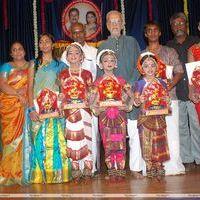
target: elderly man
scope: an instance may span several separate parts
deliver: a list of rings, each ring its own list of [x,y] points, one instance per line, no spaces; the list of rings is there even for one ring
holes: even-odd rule
[[[173,77],[170,78],[169,85],[170,96],[171,100],[172,114],[168,116],[166,116],[167,130],[167,134],[169,146],[170,156],[170,160],[164,163],[165,171],[166,175],[172,175],[181,174],[185,172],[185,169],[182,163],[181,157],[180,156],[179,143],[179,139],[178,112],[179,114],[178,107],[178,103],[176,95],[175,87],[176,85],[181,79],[183,75],[183,69],[181,64],[178,58],[178,55],[176,51],[172,48],[165,46],[164,46],[159,43],[159,39],[161,35],[161,32],[159,24],[155,22],[150,22],[145,25],[144,29],[144,33],[147,40],[148,44],[147,48],[143,51],[149,51],[153,53],[160,58],[165,65],[173,66]]]
[[[110,35],[108,39],[99,46],[98,52],[104,49],[110,49],[114,51],[117,55],[118,62],[117,64],[118,68],[116,68],[115,73],[117,76],[119,75],[123,77],[126,81],[132,85],[134,85],[134,82],[139,78],[139,74],[136,68],[137,60],[140,53],[140,49],[138,43],[133,37],[129,36],[121,35],[121,32],[123,28],[123,21],[121,13],[117,11],[111,11],[107,14],[106,19],[107,23],[107,27],[110,33]],[[132,112],[128,114],[128,126],[129,144],[130,148],[129,161],[129,165],[130,169],[133,173],[136,178],[142,178],[142,176],[139,172],[143,169],[143,164],[144,162],[141,155],[141,151],[139,137],[137,129],[137,115],[138,109],[134,108]],[[97,71],[97,76],[102,75],[102,72],[99,68]]]
[[[197,115],[195,108],[194,103],[189,100],[188,96],[189,92],[188,85],[188,80],[186,70],[185,63],[187,63],[187,52],[189,48],[195,43],[197,43],[199,39],[196,37],[188,36],[187,31],[187,23],[186,16],[182,13],[176,13],[171,17],[170,22],[171,28],[174,35],[174,39],[168,42],[167,45],[175,49],[179,55],[179,58],[183,65],[184,73],[183,77],[176,87],[176,91],[177,97],[179,101],[179,122],[180,144],[180,152],[183,163],[185,164],[186,170],[189,170],[195,166],[195,164],[200,165],[200,128]]]
[[[85,41],[85,36],[86,34],[84,25],[81,23],[76,23],[71,26],[72,39],[75,41],[73,42],[77,42],[81,45],[84,52],[85,56],[84,60],[82,64],[82,68],[91,72],[93,77],[93,82],[96,78],[97,70],[96,65],[96,61],[97,49],[93,47],[88,45]],[[94,116],[93,115],[92,122],[92,146],[93,164],[94,162],[93,168],[93,172],[94,172],[101,167],[99,167],[100,163],[99,142],[98,131],[98,119]],[[61,60],[67,64],[68,64],[67,60],[66,59],[66,51],[64,51],[61,57]]]

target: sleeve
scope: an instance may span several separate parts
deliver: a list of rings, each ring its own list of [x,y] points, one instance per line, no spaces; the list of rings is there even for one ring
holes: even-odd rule
[[[134,82],[138,80],[140,76],[140,74],[138,70],[137,69],[137,61],[139,57],[140,53],[140,48],[138,43],[135,38],[132,38],[132,42],[131,47],[132,45],[132,49],[133,55],[132,53],[133,57],[133,61],[134,60],[133,64],[132,68],[133,66],[133,74],[130,80],[130,84],[134,84]]]
[[[7,78],[12,68],[12,66],[8,63],[3,64],[0,68],[0,77]]]
[[[196,47],[195,43],[194,45],[189,48],[188,50],[192,52],[193,54],[193,52]]]
[[[87,72],[86,75],[87,85],[89,88],[92,84],[93,82],[92,79],[93,81],[92,74],[92,73],[88,71],[86,71]]]
[[[119,82],[122,86],[125,86],[127,84],[125,79],[123,77],[119,76],[117,78]]]
[[[171,48],[170,49],[169,53],[170,63],[169,63],[172,67],[173,65],[173,73],[182,73],[184,72],[183,69],[181,62],[180,62],[178,54],[175,49]]]
[[[58,67],[57,71],[57,75],[61,73],[60,72],[64,69],[68,67],[67,66],[64,62],[60,61],[57,61],[59,66]]]
[[[159,80],[160,82],[165,89],[167,89],[167,84],[164,80],[160,79]]]
[[[142,79],[143,80],[136,81],[133,86],[133,92],[136,93],[142,94],[143,89],[145,85],[145,81]]]

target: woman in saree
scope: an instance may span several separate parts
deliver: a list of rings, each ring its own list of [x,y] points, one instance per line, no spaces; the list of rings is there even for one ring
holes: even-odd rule
[[[0,115],[1,129],[2,151],[2,157],[0,163],[0,184],[5,185],[11,185],[17,183],[21,184],[25,181],[23,175],[23,160],[24,162],[23,153],[23,140],[24,134],[23,128],[25,121],[25,109],[27,105],[27,80],[28,68],[29,64],[25,59],[25,51],[23,46],[20,42],[16,41],[11,45],[10,54],[12,61],[4,64],[0,67]]]
[[[31,64],[29,71],[29,84],[28,88],[29,94],[29,109],[31,121],[31,132],[33,140],[33,156],[31,170],[31,183],[59,183],[68,182],[70,179],[70,173],[71,171],[69,159],[67,158],[66,151],[66,142],[64,136],[64,129],[62,121],[63,119],[58,116],[59,115],[52,116],[52,114],[59,113],[57,93],[59,93],[59,87],[56,81],[57,79],[57,75],[65,66],[65,64],[61,62],[56,60],[53,56],[53,45],[54,41],[53,36],[47,33],[45,33],[40,36],[39,41],[40,54],[38,58],[33,62]],[[41,118],[42,115],[47,117]]]

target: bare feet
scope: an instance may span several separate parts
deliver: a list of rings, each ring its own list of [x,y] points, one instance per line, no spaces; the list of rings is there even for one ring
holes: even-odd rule
[[[145,177],[139,172],[135,171],[131,171],[131,175],[136,179],[143,179]]]

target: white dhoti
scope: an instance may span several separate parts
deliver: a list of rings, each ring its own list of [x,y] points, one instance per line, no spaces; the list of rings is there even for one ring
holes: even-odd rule
[[[172,100],[172,105],[171,103],[172,111],[172,115],[166,116],[167,131],[167,135],[169,148],[170,156],[170,160],[165,162],[164,163],[165,174],[168,175],[184,174],[185,172],[185,168],[182,162],[180,155],[180,146],[179,141],[180,143],[179,136],[179,116],[178,105],[178,101],[174,100]]]
[[[129,149],[130,147],[129,154],[129,166],[131,171],[137,171],[135,172],[143,171],[145,168],[145,163],[142,157],[141,150],[140,141],[137,126],[137,120],[132,120],[128,119],[128,123],[127,127],[129,139]]]
[[[101,141],[98,128],[98,117],[97,117],[93,115],[92,118],[92,149],[93,165],[93,169],[92,171],[93,173],[98,170],[99,172],[100,168],[100,141]]]

